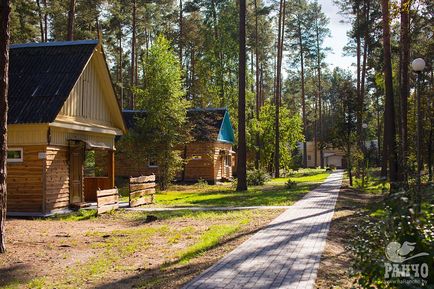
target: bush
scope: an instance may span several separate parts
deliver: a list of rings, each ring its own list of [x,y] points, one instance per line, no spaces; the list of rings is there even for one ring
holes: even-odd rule
[[[292,189],[296,187],[297,185],[298,184],[294,181],[290,179],[287,179],[289,180],[285,183],[285,187],[288,189]]]
[[[200,178],[196,181],[198,182],[193,185],[197,187],[199,188],[203,188],[208,186],[208,182],[202,178]]]
[[[386,258],[385,249],[390,242],[396,242],[400,244],[407,242],[414,243],[414,247],[415,251],[409,256],[422,252],[434,252],[434,229],[432,217],[434,213],[434,208],[427,203],[422,203],[422,213],[417,213],[408,197],[412,195],[412,191],[396,193],[384,201],[385,205],[384,209],[379,209],[367,216],[362,214],[365,219],[361,224],[355,226],[355,237],[350,243],[350,248],[354,255],[355,259],[352,270],[357,279],[358,288],[423,288],[422,284],[418,283],[421,279],[414,276],[414,272],[411,272],[411,277],[395,277],[388,280],[385,279],[385,263],[392,263]],[[432,256],[422,256],[409,262],[409,264],[432,264]],[[434,275],[430,271],[428,277],[429,278],[422,280],[428,284],[434,284]],[[410,280],[415,282],[411,284],[406,283]]]
[[[253,169],[255,170],[251,170],[247,171],[247,181],[248,185],[254,185],[252,186],[262,185],[266,182],[270,180],[270,178],[269,174],[263,171],[258,169]]]

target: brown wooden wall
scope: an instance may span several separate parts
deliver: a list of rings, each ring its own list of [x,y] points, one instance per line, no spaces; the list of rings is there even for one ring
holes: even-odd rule
[[[45,198],[46,208],[45,212],[49,212],[53,210],[68,208],[69,204],[69,166],[68,162],[69,156],[68,147],[62,147],[50,146],[47,147],[46,160],[46,193]]]
[[[125,153],[115,152],[115,177],[135,177],[145,175],[157,174],[157,168],[149,168],[147,162],[143,163],[144,162],[139,162],[133,159],[129,159]]]
[[[38,158],[38,152],[45,152],[46,148],[45,146],[21,146],[23,149],[23,162],[19,163],[7,163],[7,174],[8,196],[7,201],[8,212],[42,212],[43,208],[43,179],[44,165],[45,161]]]
[[[209,181],[215,181],[224,178],[228,179],[232,177],[232,166],[224,167],[220,154],[220,150],[230,151],[232,148],[232,144],[207,142],[195,142],[187,145],[185,152],[184,148],[180,148],[183,158],[186,152],[186,158],[189,160],[185,166],[184,181],[195,181],[199,179],[203,179]],[[118,152],[116,154],[116,176],[126,177],[155,174],[158,175],[158,170],[155,168],[149,168],[147,162],[138,162],[128,158],[126,154]],[[178,175],[178,179],[182,179],[182,171]],[[195,159],[194,156],[200,156],[200,158]],[[232,164],[234,161],[232,157]]]
[[[214,181],[214,152],[214,143],[200,142],[195,142],[187,145],[187,157],[188,161],[185,167],[185,175],[184,180],[188,181],[202,179],[210,181]],[[194,156],[200,156],[202,159],[194,159]]]

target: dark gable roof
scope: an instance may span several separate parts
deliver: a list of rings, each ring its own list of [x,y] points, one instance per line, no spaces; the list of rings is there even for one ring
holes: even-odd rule
[[[93,40],[86,40],[84,41],[76,41],[56,42],[23,44],[11,45],[10,50],[9,83],[9,105],[8,124],[29,123],[48,123],[54,121],[89,59],[99,41]]]
[[[192,129],[191,133],[193,138],[197,141],[217,141],[223,120],[227,110],[225,109],[211,108],[206,109],[190,109],[187,113],[187,117],[192,125]]]
[[[193,138],[197,141],[209,141],[213,142],[217,141],[222,123],[227,110],[222,108],[206,108],[204,109],[189,109],[187,112],[187,117],[192,126],[192,130],[191,133]],[[135,126],[135,118],[140,117],[146,117],[146,112],[142,111],[132,110],[124,110],[123,114],[126,125],[128,129],[133,129]]]

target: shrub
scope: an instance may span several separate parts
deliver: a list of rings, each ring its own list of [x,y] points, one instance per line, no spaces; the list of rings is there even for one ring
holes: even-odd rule
[[[259,169],[253,169],[255,170],[251,170],[247,171],[247,181],[248,185],[254,185],[252,186],[262,185],[266,182],[270,180],[270,178],[269,174]]]
[[[422,288],[422,284],[418,283],[420,279],[415,278],[414,273],[411,271],[411,277],[395,277],[390,280],[385,280],[385,263],[392,263],[386,258],[385,249],[390,242],[396,242],[400,244],[407,242],[414,243],[415,250],[412,255],[422,252],[434,252],[434,229],[432,218],[434,212],[434,208],[427,203],[422,203],[422,213],[417,213],[408,197],[412,195],[411,190],[406,192],[399,192],[384,200],[385,205],[384,209],[380,209],[367,216],[361,213],[365,218],[361,224],[355,226],[356,231],[355,236],[350,243],[350,248],[354,255],[355,259],[352,270],[357,279],[358,288]],[[412,264],[432,264],[432,257],[428,256],[423,256],[408,262]],[[434,284],[434,275],[430,272],[429,277],[423,281],[429,284]],[[411,284],[406,284],[409,280],[415,282]],[[392,285],[391,282],[397,282]]]
[[[287,179],[289,180],[285,183],[285,187],[288,189],[292,189],[296,187],[297,185],[298,184],[294,181],[290,179]]]
[[[208,186],[208,182],[202,178],[200,178],[196,181],[198,182],[193,185],[199,188],[203,188],[207,186]]]

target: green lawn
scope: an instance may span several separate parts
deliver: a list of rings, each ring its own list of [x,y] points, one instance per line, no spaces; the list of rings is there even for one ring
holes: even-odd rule
[[[236,192],[230,184],[220,185],[198,186],[173,186],[170,190],[156,194],[155,202],[157,205],[170,206],[258,206],[291,205],[305,194],[317,186],[325,180],[329,174],[323,170],[310,170],[307,172],[300,172],[293,174],[290,178],[297,183],[297,187],[290,189],[285,188],[285,184],[289,178],[282,178],[274,179],[262,186],[257,186],[251,187],[245,192]]]

